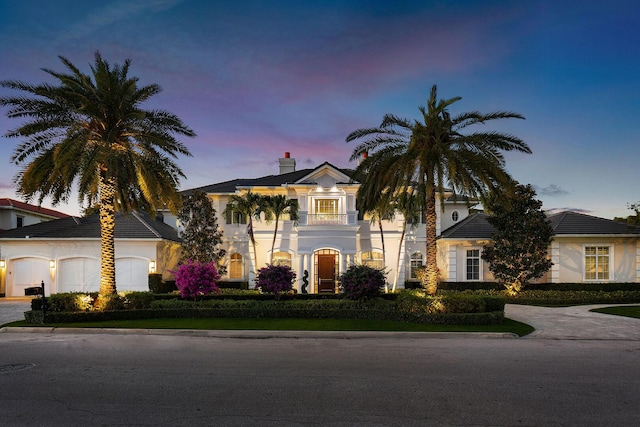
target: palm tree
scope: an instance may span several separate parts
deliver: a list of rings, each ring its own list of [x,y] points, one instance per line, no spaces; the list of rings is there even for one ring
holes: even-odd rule
[[[389,192],[385,192],[375,199],[375,205],[370,205],[367,200],[359,200],[358,205],[365,213],[369,214],[371,224],[377,224],[379,230],[381,239],[382,255],[382,264],[386,269],[386,252],[383,227],[382,221],[387,220],[392,221],[395,216],[395,209],[392,200],[392,194]],[[388,292],[388,285],[385,281],[385,292]]]
[[[366,153],[370,154],[355,169],[361,184],[359,191],[362,197],[373,201],[386,191],[401,192],[414,189],[425,202],[426,226],[426,291],[432,294],[437,291],[436,226],[436,193],[443,202],[446,186],[455,193],[479,196],[489,190],[509,184],[511,179],[505,168],[505,160],[502,152],[513,150],[532,153],[527,144],[513,135],[492,131],[461,133],[464,128],[496,119],[513,118],[524,118],[518,113],[501,111],[485,114],[475,111],[462,113],[452,118],[447,108],[462,98],[458,97],[445,100],[437,100],[437,87],[433,85],[426,108],[420,106],[421,120],[412,121],[390,114],[385,115],[379,127],[356,130],[347,136],[346,142],[362,140],[353,152],[350,160],[356,160]]]
[[[288,213],[291,221],[298,221],[298,204],[296,199],[289,199],[284,195],[274,195],[272,196],[266,196],[264,200],[264,204],[265,220],[268,222],[275,219],[275,225],[271,249],[270,264],[272,264],[275,244],[278,230],[278,224],[280,219],[283,215]]]
[[[256,242],[253,227],[253,219],[260,219],[260,215],[264,209],[264,199],[260,194],[253,193],[249,189],[247,192],[241,195],[234,194],[230,198],[225,208],[224,213],[226,215],[240,215],[245,218],[248,218],[247,233],[254,252],[254,266],[257,270],[257,261]]]
[[[418,226],[420,219],[422,210],[420,207],[419,201],[414,192],[403,192],[395,196],[395,210],[403,215],[403,223],[402,230],[398,246],[398,250],[396,268],[392,292],[396,291],[399,274],[400,262],[402,245],[406,234],[407,224],[410,224],[410,228],[413,229]]]
[[[28,119],[17,128],[8,132],[6,137],[23,138],[10,159],[22,168],[15,177],[18,192],[27,200],[37,197],[40,204],[45,197],[51,197],[53,205],[67,201],[76,181],[79,201],[91,206],[98,200],[101,230],[101,258],[100,295],[103,301],[116,292],[114,245],[115,210],[125,212],[144,209],[150,212],[165,206],[176,213],[181,200],[176,190],[183,173],[174,161],[178,154],[190,155],[188,149],[173,135],[196,136],[177,116],[162,110],[145,110],[139,105],[162,90],[157,84],[138,87],[138,78],[128,76],[130,60],[112,66],[96,52],[90,75],[83,73],[66,58],[59,56],[68,73],[42,69],[57,80],[57,84],[44,83],[35,85],[14,80],[0,81],[2,87],[26,92],[30,96],[0,97],[0,105],[9,107],[8,118]]]

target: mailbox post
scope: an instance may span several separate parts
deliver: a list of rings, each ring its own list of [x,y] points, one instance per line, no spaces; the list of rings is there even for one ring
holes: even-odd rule
[[[43,279],[40,286],[28,287],[30,288],[25,288],[25,296],[36,296],[40,295],[42,299],[41,303],[41,307],[43,318],[43,323],[45,318],[46,310],[45,285]]]

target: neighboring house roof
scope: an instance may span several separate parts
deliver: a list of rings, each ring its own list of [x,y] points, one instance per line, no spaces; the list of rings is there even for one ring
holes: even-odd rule
[[[640,227],[618,222],[611,220],[569,211],[565,211],[548,216],[553,228],[555,236],[575,236],[598,235],[636,235],[640,236]],[[494,227],[487,222],[487,215],[483,213],[477,213],[464,219],[464,220],[442,232],[440,238],[478,240],[491,239]]]
[[[11,240],[28,238],[41,239],[51,239],[100,238],[100,230],[99,213],[86,217],[68,217],[0,232],[0,240]],[[176,230],[163,222],[153,219],[148,214],[134,212],[129,214],[116,213],[115,239],[164,239],[179,242],[179,238]]]
[[[281,186],[287,184],[293,184],[301,180],[315,171],[325,166],[329,166],[337,170],[350,177],[352,176],[354,170],[348,169],[341,169],[334,166],[327,162],[313,169],[304,169],[287,173],[275,175],[270,175],[262,177],[250,179],[236,179],[204,186],[192,189],[182,191],[181,194],[187,195],[191,194],[194,190],[200,190],[206,193],[234,193],[240,187],[268,187]]]
[[[70,215],[54,210],[30,204],[12,199],[8,198],[0,198],[0,209],[12,209],[19,210],[35,214],[56,218],[65,218],[70,216]]]

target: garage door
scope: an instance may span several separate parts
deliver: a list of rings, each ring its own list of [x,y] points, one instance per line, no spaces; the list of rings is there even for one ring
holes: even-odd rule
[[[145,259],[135,258],[120,258],[116,260],[116,286],[118,291],[149,291],[148,283],[149,261]]]
[[[71,258],[60,260],[59,264],[58,285],[58,292],[99,292],[100,261],[96,259],[79,257],[77,258]]]
[[[7,271],[9,287],[7,291],[8,296],[16,296],[14,297],[24,296],[24,288],[40,285],[43,280],[45,284],[45,291],[48,295],[51,291],[50,286],[49,260],[34,258],[22,258],[10,261]]]

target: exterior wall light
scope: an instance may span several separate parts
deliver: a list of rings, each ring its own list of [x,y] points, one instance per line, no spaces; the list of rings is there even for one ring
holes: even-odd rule
[[[4,260],[0,260],[0,269],[2,269],[6,268],[6,261]]]
[[[151,273],[155,273],[156,269],[156,261],[154,260],[150,260],[149,265],[149,272]]]
[[[49,264],[50,269],[55,269],[56,265],[56,264],[55,260],[51,260],[50,259]]]

